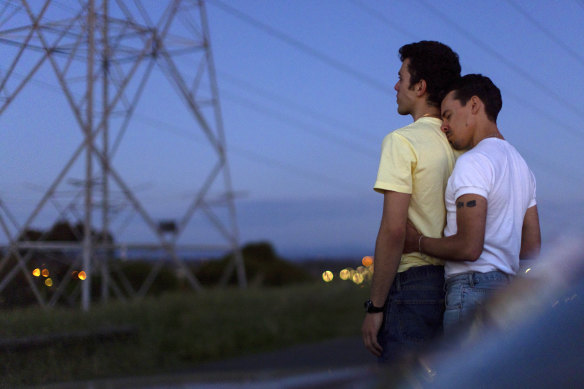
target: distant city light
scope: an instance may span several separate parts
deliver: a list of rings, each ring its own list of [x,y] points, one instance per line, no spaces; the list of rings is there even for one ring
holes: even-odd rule
[[[349,269],[346,268],[341,270],[339,275],[342,281],[343,280],[347,280],[351,277],[351,273]]]
[[[322,272],[322,277],[325,282],[331,282],[333,279],[333,273],[329,270]]]
[[[362,283],[364,279],[362,275],[362,274],[359,273],[357,272],[353,274],[352,280],[354,283],[358,285]]]
[[[38,268],[37,268],[32,271],[32,275],[35,277],[39,277],[41,274],[41,270]]]
[[[362,262],[363,266],[368,267],[372,265],[373,263],[374,258],[371,256],[365,256],[364,258],[363,256]]]
[[[42,276],[46,278],[49,277],[50,274],[48,269],[44,268],[46,269],[42,269],[42,273],[41,271]]]
[[[81,280],[85,280],[87,277],[86,273],[84,272],[86,271],[80,271],[78,274],[78,278]]]
[[[45,285],[48,287],[52,287],[53,286],[53,282],[51,278],[47,278],[45,281]]]

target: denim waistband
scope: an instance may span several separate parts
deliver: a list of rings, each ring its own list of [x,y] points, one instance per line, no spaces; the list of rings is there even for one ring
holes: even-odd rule
[[[439,265],[426,265],[424,266],[418,266],[410,268],[405,271],[397,273],[392,285],[392,289],[397,290],[401,290],[401,285],[413,282],[420,281],[426,281],[429,279],[442,279],[443,282],[444,274],[444,267]]]
[[[474,272],[470,272],[458,274],[447,278],[445,282],[448,284],[467,280],[470,285],[480,284],[479,283],[492,280],[503,280],[512,281],[513,276],[505,273],[501,271],[491,271],[486,273]]]

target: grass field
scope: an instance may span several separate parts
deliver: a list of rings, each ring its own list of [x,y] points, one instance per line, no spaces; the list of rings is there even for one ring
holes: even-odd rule
[[[362,303],[368,296],[369,286],[336,280],[329,283],[311,283],[293,286],[265,288],[206,290],[202,292],[173,293],[128,303],[114,302],[104,305],[95,305],[89,313],[76,310],[30,308],[3,312],[0,318],[3,341],[59,334],[76,334],[80,331],[96,333],[107,328],[129,327],[134,329],[130,337],[109,339],[93,337],[77,338],[27,349],[5,349],[0,352],[0,372],[3,387],[97,378],[166,373],[195,366],[199,363],[241,355],[277,349],[290,345],[358,334],[363,316]]]

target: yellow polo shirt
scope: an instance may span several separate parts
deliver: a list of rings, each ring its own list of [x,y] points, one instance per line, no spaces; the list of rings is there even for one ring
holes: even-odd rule
[[[423,117],[409,125],[389,133],[383,140],[382,149],[377,179],[374,186],[375,190],[381,193],[387,190],[411,194],[411,198],[408,210],[408,218],[424,236],[437,238],[442,237],[446,221],[446,212],[444,200],[444,195],[447,182],[455,164],[456,156],[447,139],[440,129],[441,120],[429,117]],[[442,265],[443,261],[420,253],[416,252],[402,255],[398,272],[402,272],[412,267],[427,265]]]

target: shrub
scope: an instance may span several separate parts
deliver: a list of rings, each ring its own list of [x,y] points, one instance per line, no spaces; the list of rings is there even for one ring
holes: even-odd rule
[[[272,246],[266,242],[259,242],[245,245],[242,249],[242,254],[245,265],[246,276],[250,285],[259,286],[278,286],[306,282],[314,280],[313,276],[307,271],[300,266],[291,263],[277,256]],[[233,259],[233,253],[232,253],[220,259],[206,262],[198,267],[195,274],[201,283],[208,286],[217,284],[227,267]],[[237,284],[236,271],[233,271],[228,281],[229,284]]]

